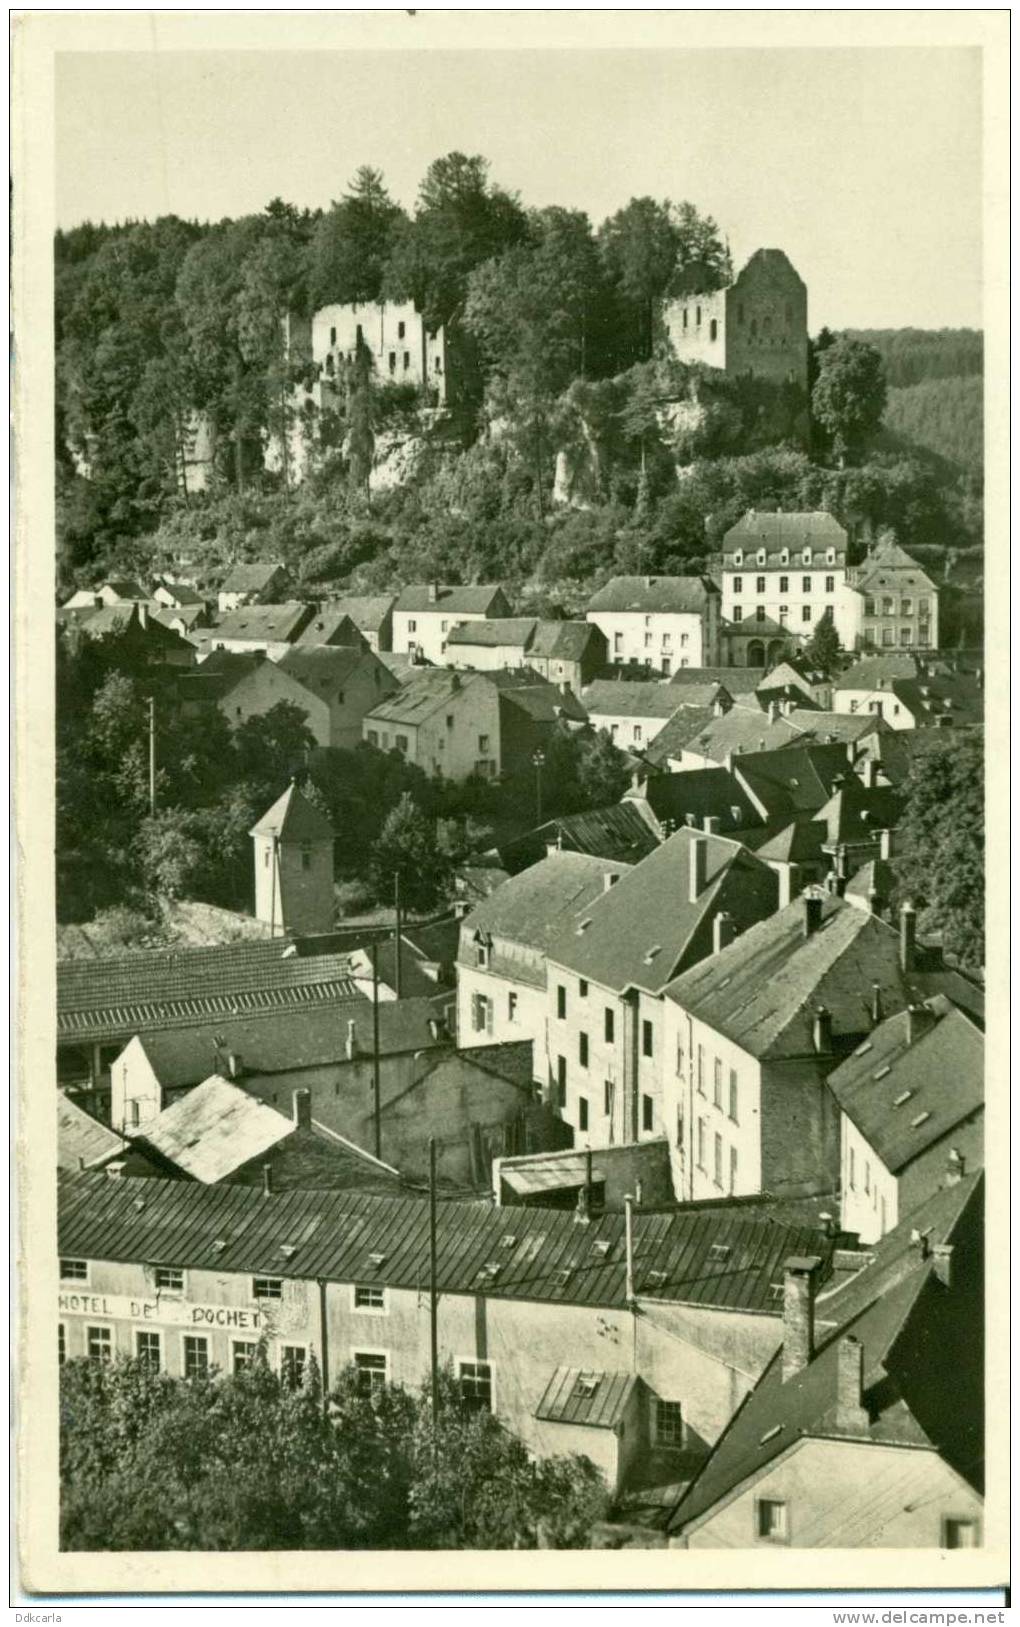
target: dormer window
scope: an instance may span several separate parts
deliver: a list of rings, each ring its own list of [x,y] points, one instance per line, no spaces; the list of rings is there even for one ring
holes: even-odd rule
[[[763,549],[759,549],[757,556],[757,563],[761,566],[765,565],[766,561],[766,551]]]
[[[836,558],[835,550],[832,548],[828,548],[826,555],[826,563],[831,565],[835,564]]]
[[[809,566],[812,562],[812,552],[810,548],[805,548],[802,557],[802,563]]]
[[[743,566],[743,552],[740,548],[734,551],[733,562],[734,566],[739,567]]]
[[[781,552],[781,556],[780,560],[781,564],[785,566],[789,564],[789,550],[785,548]]]

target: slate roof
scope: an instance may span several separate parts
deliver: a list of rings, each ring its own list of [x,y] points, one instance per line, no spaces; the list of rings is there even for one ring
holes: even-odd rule
[[[917,678],[920,664],[914,655],[907,653],[891,653],[865,657],[851,665],[833,678],[833,687],[835,691],[871,690],[889,686],[893,679],[904,678]]]
[[[750,753],[772,753],[781,752],[805,739],[805,731],[786,717],[770,718],[767,712],[756,712],[744,707],[734,707],[722,716],[714,717],[700,729],[694,724],[686,743],[690,751],[723,763],[731,754],[735,757]]]
[[[535,618],[492,618],[484,620],[465,623],[450,629],[447,638],[447,646],[518,646],[522,652],[528,649],[537,624]]]
[[[815,813],[831,795],[834,788],[850,771],[846,746],[842,744],[822,744],[795,742],[782,750],[745,753],[733,758],[733,772],[751,798],[764,809],[764,817],[772,821],[800,813]]]
[[[816,820],[824,825],[826,842],[859,843],[875,837],[880,830],[896,828],[902,816],[904,798],[891,787],[865,787],[855,773],[848,773],[843,782],[817,813]]]
[[[406,684],[422,671],[435,670],[432,664],[419,658],[413,660],[409,653],[381,650],[376,652],[379,660],[383,663],[400,684]]]
[[[435,599],[430,598],[430,586],[426,584],[410,584],[402,589],[395,602],[394,609],[401,612],[424,612],[442,615],[461,613],[487,614],[505,598],[501,584],[451,585],[438,585]]]
[[[978,724],[983,721],[984,713],[983,691],[973,678],[963,675],[942,676],[926,675],[922,680],[894,679],[888,687],[893,697],[911,713],[918,727],[937,725],[942,718],[955,725]]]
[[[548,844],[558,842],[561,850],[595,856],[616,863],[636,863],[654,850],[659,841],[639,810],[631,803],[625,802],[549,820],[526,835],[500,845],[496,852],[503,867],[512,875],[545,858]]]
[[[587,723],[588,715],[584,706],[571,689],[562,689],[529,668],[512,671],[486,672],[478,675],[497,690],[502,703],[510,705],[524,712],[535,722],[551,724],[561,717],[577,723]]]
[[[439,667],[414,669],[414,673],[396,692],[380,701],[367,715],[369,721],[419,725],[455,697],[459,700],[475,685],[482,683],[487,675],[476,673],[462,673]]]
[[[461,942],[469,941],[478,932],[546,952],[567,918],[572,921],[603,893],[606,877],[626,871],[619,863],[580,853],[564,851],[545,858],[511,878],[475,906],[461,922]]]
[[[890,537],[879,542],[869,553],[863,562],[854,569],[850,585],[860,592],[871,592],[877,587],[889,586],[897,589],[905,586],[937,593],[936,585],[925,569]]]
[[[373,1041],[371,1001],[359,994],[315,1009],[293,1009],[203,1022],[190,1027],[143,1034],[138,1039],[158,1080],[167,1090],[194,1086],[215,1071],[226,1072],[228,1054],[238,1056],[243,1076],[284,1073],[345,1062],[349,1023],[354,1022],[355,1056],[371,1056]],[[453,1043],[447,1032],[434,1036],[429,1024],[441,1018],[442,1007],[434,989],[431,995],[379,1002],[379,1054],[388,1055]]]
[[[683,705],[667,721],[644,750],[644,761],[653,766],[666,766],[670,759],[679,758],[688,743],[704,734],[717,715],[713,709]]]
[[[886,1019],[827,1080],[841,1107],[891,1172],[896,1173],[982,1108],[984,1097],[984,1046],[982,1033],[969,1018],[941,995],[916,1010],[913,1021],[922,1031],[910,1044],[908,1014],[904,1011]]]
[[[282,563],[252,562],[254,563],[239,563],[232,565],[221,585],[220,592],[250,592],[263,590],[278,572],[284,572]]]
[[[805,1437],[847,1438],[836,1425],[835,1408],[839,1339],[849,1333],[863,1346],[864,1398],[869,1421],[850,1438],[860,1441],[939,1449],[973,1484],[975,1464],[965,1462],[971,1450],[981,1454],[981,1437],[967,1439],[969,1418],[960,1419],[951,1399],[954,1381],[972,1391],[980,1385],[980,1342],[970,1336],[950,1293],[937,1281],[932,1256],[922,1257],[910,1234],[924,1229],[932,1246],[955,1239],[971,1226],[982,1195],[979,1175],[939,1192],[872,1248],[873,1261],[847,1283],[819,1293],[816,1303],[816,1354],[806,1368],[783,1383],[781,1350],[737,1411],[702,1470],[677,1505],[666,1527],[672,1534],[684,1529]]]
[[[813,707],[798,706],[785,715],[787,720],[820,743],[856,741],[870,734],[890,732],[891,727],[885,720],[874,714],[852,714],[823,710]]]
[[[349,958],[347,954],[302,955],[292,939],[247,940],[201,949],[160,950],[116,957],[59,962],[57,968],[57,1037],[70,1042],[201,1023],[211,1019],[277,1011],[297,1005],[360,998],[349,975]]]
[[[392,611],[395,601],[393,595],[363,595],[361,596],[344,596],[326,606],[327,611],[347,616],[360,631],[379,633]]]
[[[709,600],[718,594],[720,589],[706,576],[615,576],[588,601],[587,612],[623,612],[632,611],[663,614],[678,613],[702,614]]]
[[[720,635],[725,638],[734,637],[741,638],[766,637],[773,638],[777,637],[790,638],[794,637],[788,625],[784,625],[767,615],[755,616],[738,620],[722,620],[720,624]],[[786,565],[783,569],[790,570],[794,567]]]
[[[65,1177],[58,1185],[58,1248],[63,1257],[173,1265],[225,1274],[267,1274],[291,1279],[378,1283],[417,1290],[428,1280],[429,1204],[421,1199],[352,1193],[294,1192],[268,1195],[244,1185],[209,1186],[177,1181],[115,1182],[103,1174]],[[501,1209],[458,1202],[439,1202],[437,1222],[438,1289],[441,1293],[618,1307],[627,1304],[623,1216],[609,1213],[581,1228],[570,1213],[529,1208]],[[682,1210],[634,1215],[634,1287],[640,1299],[777,1315],[771,1285],[790,1254],[831,1255],[832,1243],[814,1229],[739,1218],[735,1213],[686,1214]]]
[[[154,1150],[160,1157],[195,1180],[208,1184],[224,1180],[251,1160],[265,1154],[293,1131],[293,1121],[230,1081],[213,1074],[148,1122],[138,1139],[144,1150]]]
[[[723,535],[723,554],[731,554],[738,549],[755,551],[762,546],[767,550],[769,565],[779,569],[782,548],[790,550],[791,558],[784,568],[792,569],[800,562],[791,555],[810,546],[814,550],[836,549],[838,559],[845,554],[848,534],[831,513],[823,511],[789,512],[764,512],[750,509]]]
[[[367,645],[358,627],[347,611],[341,605],[329,604],[316,610],[312,618],[302,630],[294,642],[295,648],[316,647],[353,647],[363,650]]]
[[[334,834],[333,828],[324,814],[309,801],[292,780],[288,788],[255,824],[249,834],[271,836],[290,842],[317,842],[332,841]]]
[[[603,679],[594,681],[583,689],[582,699],[590,716],[623,716],[639,718],[670,718],[686,702],[666,682],[633,682]]]
[[[747,930],[717,955],[683,973],[665,989],[667,997],[746,1051],[763,1060],[814,1055],[813,1028],[815,1010],[822,1005],[830,1012],[834,1047],[838,1051],[871,1029],[872,995],[877,984],[883,1008],[890,1013],[921,1001],[935,990],[931,975],[923,969],[905,974],[900,967],[899,932],[883,920],[827,894],[821,900],[821,923],[811,937],[805,934],[805,898],[800,898]]]
[[[737,694],[754,692],[762,682],[762,668],[755,668],[726,666],[722,667],[681,668],[674,672],[668,681],[671,687],[685,688],[714,684],[722,685],[734,698]]]
[[[292,642],[312,618],[313,610],[311,606],[298,601],[289,601],[278,604],[255,604],[224,612],[210,632],[212,640],[263,641],[278,643]]]
[[[73,1171],[102,1164],[125,1153],[128,1149],[128,1142],[114,1130],[96,1119],[61,1092],[58,1096],[57,1119],[58,1140],[57,1163],[59,1169]]]
[[[639,1381],[633,1373],[626,1371],[610,1371],[560,1366],[555,1369],[533,1414],[537,1420],[612,1429],[621,1421],[631,1396]]]
[[[736,776],[723,767],[672,773],[652,773],[642,785],[625,793],[624,801],[635,800],[646,802],[654,818],[660,823],[670,819],[675,825],[684,825],[691,816],[698,827],[707,816],[720,818],[720,832],[726,833],[738,830],[744,832],[764,825],[764,821]]]
[[[206,613],[205,602],[191,603],[176,607],[169,607],[157,602],[152,602],[147,607],[149,617],[170,630],[176,630],[173,623],[178,623],[186,629],[192,630]]]
[[[668,839],[643,861],[625,873],[615,886],[595,899],[586,912],[560,930],[548,945],[548,960],[618,992],[632,987],[656,994],[683,968],[712,953],[714,916],[728,911],[738,933],[776,908],[778,885],[776,874],[735,841],[684,829]],[[693,840],[704,842],[706,881],[693,904],[688,894]]]
[[[572,620],[544,620],[537,623],[529,651],[530,656],[565,661],[578,661],[582,659],[591,643],[598,637],[598,630],[586,621]]]
[[[361,665],[366,655],[371,653],[358,633],[358,645],[292,645],[274,664],[309,691],[327,699],[345,684]]]
[[[205,599],[195,588],[187,584],[171,582],[162,580],[157,584],[163,591],[171,595],[177,608],[196,606],[204,607]]]

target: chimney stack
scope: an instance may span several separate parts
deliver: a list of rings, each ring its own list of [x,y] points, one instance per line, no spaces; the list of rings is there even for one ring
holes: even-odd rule
[[[935,1277],[947,1288],[952,1288],[952,1265],[953,1245],[943,1243],[935,1245],[933,1251]]]
[[[880,857],[884,862],[889,862],[892,857],[892,845],[893,833],[889,828],[879,831]]]
[[[779,886],[778,895],[778,905],[780,909],[787,907],[792,901],[797,888],[799,873],[798,866],[791,864],[783,864],[778,867],[777,872]]]
[[[735,931],[732,916],[727,912],[723,911],[716,914],[713,921],[713,953],[718,954],[733,941]]]
[[[310,1129],[312,1124],[312,1103],[311,1092],[307,1088],[295,1089],[292,1096],[293,1123],[295,1128],[304,1129]]]
[[[703,837],[693,837],[689,844],[689,902],[696,903],[705,886],[707,878],[707,844]]]
[[[870,1010],[872,1024],[877,1026],[882,1022],[883,1014],[881,992],[881,985],[877,982],[872,982],[871,1012]]]
[[[436,603],[438,599],[439,587],[438,583],[434,582],[430,582],[427,587],[427,597],[430,604]]]
[[[948,1153],[945,1177],[945,1185],[950,1186],[958,1184],[965,1173],[965,1157],[953,1146]]]
[[[770,724],[777,722],[781,715],[781,704],[779,699],[773,699],[769,701],[768,714]]]
[[[831,1012],[825,1006],[819,1006],[815,1012],[813,1026],[813,1042],[816,1053],[824,1055],[830,1054],[832,1050],[832,1019]]]
[[[911,973],[915,970],[916,950],[916,911],[909,901],[902,904],[900,915],[900,963],[901,971],[906,974]]]
[[[138,602],[136,606],[137,610],[138,624],[142,629],[146,629],[148,625],[148,605],[142,602]]]
[[[873,758],[868,758],[864,765],[864,784],[866,789],[875,789],[878,783],[879,763]]]
[[[821,924],[823,899],[815,892],[805,892],[804,897],[804,937],[809,938],[817,932]]]
[[[784,1263],[782,1379],[784,1383],[806,1368],[814,1355],[814,1305],[815,1293],[814,1276],[821,1262],[818,1256],[790,1256]]]
[[[706,834],[713,835],[718,834],[721,822],[721,817],[717,815],[704,816],[703,823],[703,828]]]
[[[263,1191],[264,1195],[271,1195],[273,1191],[273,1175],[271,1163],[262,1164]]]
[[[348,1061],[352,1061],[357,1053],[356,1026],[355,1021],[352,1017],[347,1024],[347,1032],[345,1042],[345,1056]]]
[[[227,1059],[228,1073],[231,1080],[236,1080],[240,1077],[242,1070],[242,1060],[241,1056],[238,1052],[232,1051],[228,1053]]]
[[[864,1350],[859,1340],[851,1334],[839,1339],[837,1350],[836,1427],[841,1433],[860,1434],[868,1430],[870,1422],[868,1411],[863,1407]]]

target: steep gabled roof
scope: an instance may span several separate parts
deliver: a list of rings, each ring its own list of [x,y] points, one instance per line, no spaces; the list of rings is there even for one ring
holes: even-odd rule
[[[763,683],[762,668],[726,667],[699,667],[679,668],[668,680],[670,685],[681,689],[716,684],[722,686],[733,696],[752,693]]]
[[[764,821],[737,776],[725,768],[719,767],[672,773],[651,773],[644,782],[628,791],[623,800],[645,803],[655,820],[661,824],[668,819],[675,825],[692,824],[700,827],[706,817],[719,818],[721,832],[746,831],[764,826]]]
[[[836,692],[888,688],[894,678],[917,678],[919,671],[919,660],[911,653],[891,653],[862,658],[834,677],[832,686]]]
[[[555,621],[555,620],[537,622],[529,652],[530,656],[567,661],[577,661],[582,659],[591,644],[598,639],[601,647],[602,636],[597,628],[586,621],[572,620]]]
[[[267,1153],[294,1130],[293,1121],[226,1079],[213,1074],[146,1124],[140,1143],[145,1151],[151,1150],[191,1178],[208,1184],[225,1179],[252,1159]]]
[[[582,699],[590,716],[615,716],[668,719],[688,702],[666,682],[599,679],[586,686],[582,692]]]
[[[243,641],[292,642],[313,616],[312,606],[296,601],[288,601],[276,604],[255,604],[224,612],[207,636],[214,642],[232,640]]]
[[[634,987],[656,994],[686,966],[711,953],[714,916],[727,911],[737,933],[775,909],[779,892],[775,873],[735,841],[684,829],[670,838],[595,901],[576,922],[564,927],[549,943],[548,960],[618,992]],[[703,844],[706,877],[693,902],[690,897],[690,880],[697,840]]]
[[[59,1093],[57,1106],[58,1134],[57,1165],[62,1170],[75,1171],[100,1165],[123,1154],[128,1150],[129,1144],[121,1135],[86,1112],[65,1094]]]
[[[342,605],[330,604],[319,608],[295,640],[295,648],[323,646],[366,648],[366,642],[355,622]]]
[[[936,585],[923,567],[890,537],[879,542],[853,572],[851,585],[861,592],[869,592],[880,587],[889,587],[896,591],[907,588],[931,592],[937,591]]]
[[[768,713],[741,706],[733,708],[700,727],[695,722],[684,745],[692,752],[723,764],[730,757],[736,758],[747,754],[780,753],[792,747],[805,738],[806,731],[784,716],[771,718]]]
[[[287,789],[258,821],[249,834],[275,837],[280,840],[317,842],[332,841],[334,835],[333,828],[324,814],[314,807],[292,781]]]
[[[469,693],[476,693],[475,686],[480,685],[490,675],[471,672],[464,673],[441,667],[418,668],[392,695],[381,700],[367,715],[367,720],[399,724],[418,725],[428,719],[433,713],[455,701],[459,702]]]
[[[592,596],[587,606],[587,613],[602,612],[686,613],[701,615],[710,599],[720,592],[709,578],[702,576],[616,576]]]
[[[977,1398],[982,1378],[980,1344],[948,1289],[937,1279],[931,1254],[919,1251],[912,1235],[923,1231],[930,1247],[968,1237],[980,1224],[981,1180],[975,1175],[941,1191],[873,1247],[871,1262],[845,1282],[836,1277],[816,1300],[816,1352],[807,1366],[784,1382],[781,1350],[733,1417],[702,1470],[676,1506],[666,1528],[673,1533],[683,1530],[808,1436],[937,1450],[974,1485],[980,1480],[981,1426]],[[849,1334],[862,1345],[864,1420],[850,1433],[840,1427],[835,1413],[840,1339]]]
[[[773,550],[806,548],[846,550],[847,532],[830,512],[822,511],[788,512],[767,512],[750,509],[723,535],[724,550],[765,548],[767,552]]]
[[[840,1067],[829,1076],[828,1083],[840,1106],[891,1172],[896,1173],[982,1108],[984,1097],[984,1042],[979,1028],[944,996],[935,996],[912,1013],[900,1012],[882,1022]]]
[[[479,677],[496,689],[503,705],[508,705],[526,713],[532,721],[550,724],[561,718],[573,723],[587,723],[587,711],[575,694],[565,683],[561,687],[529,668],[517,670],[481,673]]]
[[[509,874],[516,874],[545,857],[549,844],[558,844],[562,851],[590,855],[619,864],[632,864],[647,856],[658,844],[657,838],[638,809],[631,803],[624,802],[549,820],[526,835],[501,844],[496,851],[499,861]]]
[[[561,929],[565,919],[572,921],[601,895],[609,877],[625,872],[626,867],[614,862],[582,853],[563,851],[544,858],[505,882],[473,909],[462,921],[462,941],[477,933],[488,934],[544,952]]]
[[[511,618],[499,617],[465,623],[450,629],[447,639],[447,645],[493,647],[506,645],[518,648],[523,652],[528,649],[537,624],[534,618]]]
[[[851,772],[846,746],[841,744],[822,745],[797,741],[781,750],[745,753],[733,759],[733,773],[752,800],[764,810],[764,816],[771,821],[817,811],[831,795],[835,786]]]
[[[349,617],[356,627],[363,632],[371,631],[378,633],[392,611],[395,601],[393,595],[363,595],[342,597],[326,607],[329,611]]]
[[[366,659],[375,661],[359,633],[357,645],[295,645],[288,649],[275,664],[303,687],[321,698],[331,699],[360,667]],[[387,684],[393,682],[387,677]]]
[[[493,584],[453,585],[437,585],[434,590],[427,584],[410,584],[401,590],[394,607],[398,611],[432,613],[446,616],[459,613],[488,615],[507,601],[501,584]]]
[[[796,706],[786,716],[788,721],[821,744],[854,741],[873,734],[891,732],[891,727],[883,718],[871,713],[853,714],[823,710],[810,706]]]
[[[221,592],[245,592],[260,591],[270,584],[277,573],[283,573],[285,569],[281,562],[255,562],[251,563],[237,563],[231,566],[220,588]]]

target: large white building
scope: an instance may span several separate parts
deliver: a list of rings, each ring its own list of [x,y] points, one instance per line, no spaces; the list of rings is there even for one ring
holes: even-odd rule
[[[857,625],[845,592],[847,573],[847,532],[829,512],[794,513],[763,513],[750,510],[724,535],[722,549],[712,568],[721,589],[722,617],[731,624],[773,623],[790,635],[808,638],[826,613],[830,613],[843,648],[853,648]],[[747,665],[763,665],[748,652]]]
[[[375,376],[380,382],[409,383],[428,390],[440,405],[447,400],[447,339],[443,327],[431,333],[412,302],[373,302],[326,305],[315,312],[312,319],[312,357],[326,379],[336,377],[342,364],[353,361],[360,343],[371,356]]]
[[[448,636],[451,630],[468,622],[490,619],[503,619],[512,616],[511,606],[500,584],[446,585],[432,582],[408,585],[402,589],[393,607],[391,651],[436,665],[445,664]]]
[[[707,577],[651,576],[615,576],[589,600],[585,618],[599,627],[607,639],[608,659],[612,664],[645,667],[667,678],[681,668],[713,666],[719,661],[720,591]]]

